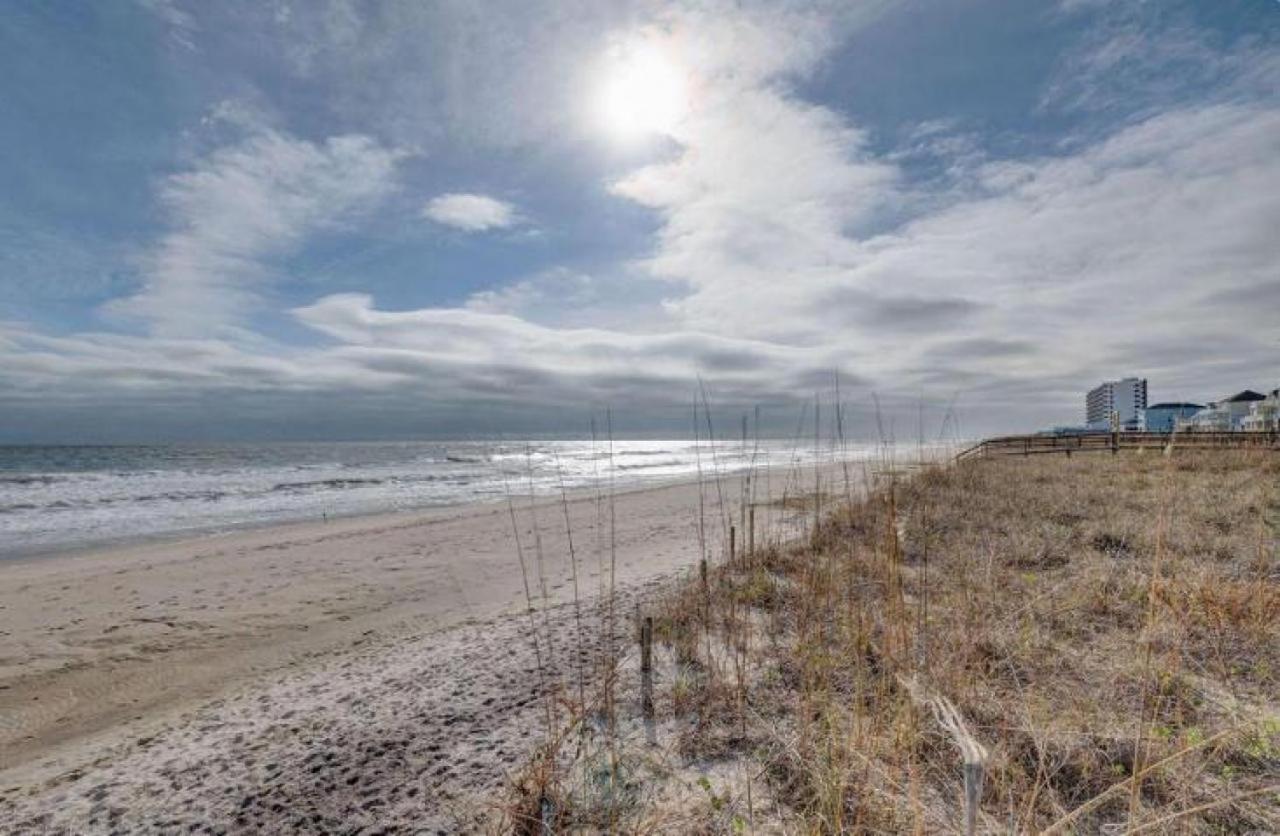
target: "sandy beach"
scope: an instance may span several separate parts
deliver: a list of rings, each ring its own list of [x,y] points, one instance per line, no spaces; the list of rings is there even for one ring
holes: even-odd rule
[[[466,798],[502,783],[532,741],[540,686],[530,645],[520,553],[549,637],[563,633],[577,616],[593,620],[614,559],[616,588],[626,606],[697,562],[700,490],[709,550],[723,549],[722,507],[740,513],[743,479],[734,477],[618,492],[612,503],[590,491],[570,495],[569,500],[515,498],[515,526],[507,503],[321,522],[7,563],[0,570],[0,824],[6,830],[128,832],[208,826],[220,830],[333,827],[403,820],[432,821],[446,831],[470,813]],[[811,469],[801,476],[776,471],[756,479],[758,535],[786,524],[775,499],[813,490]],[[571,534],[583,607],[572,615],[573,573],[567,532]]]

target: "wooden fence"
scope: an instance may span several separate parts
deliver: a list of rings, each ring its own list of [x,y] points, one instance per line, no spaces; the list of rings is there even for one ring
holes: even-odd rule
[[[1174,433],[1132,432],[1112,433],[1095,433],[1075,435],[1025,435],[998,437],[985,440],[966,449],[955,456],[956,461],[993,456],[1053,454],[1060,453],[1070,456],[1074,453],[1097,452],[1117,453],[1121,450],[1148,449],[1162,449],[1171,443],[1177,448],[1191,448],[1230,449],[1253,448],[1280,451],[1280,433],[1271,431],[1231,432],[1205,432],[1185,431]]]

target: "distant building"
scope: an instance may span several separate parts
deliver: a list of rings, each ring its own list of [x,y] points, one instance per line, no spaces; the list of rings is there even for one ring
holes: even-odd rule
[[[1204,409],[1185,419],[1175,422],[1178,429],[1186,429],[1196,431],[1238,431],[1244,429],[1245,421],[1253,411],[1253,405],[1267,400],[1267,396],[1251,390],[1245,390],[1219,402],[1212,402]]]
[[[1241,420],[1241,428],[1250,431],[1259,431],[1280,432],[1280,389],[1276,389],[1262,400],[1250,402],[1250,412]]]
[[[1250,414],[1255,403],[1266,401],[1266,396],[1255,391],[1245,390],[1225,400],[1222,405],[1228,413],[1230,425],[1230,429],[1235,430],[1243,429],[1244,421]]]
[[[1202,404],[1172,402],[1166,402],[1148,406],[1145,411],[1145,431],[1167,433],[1173,431],[1178,420],[1189,418],[1205,408]]]
[[[1086,425],[1093,430],[1110,430],[1113,413],[1117,417],[1120,430],[1143,430],[1143,418],[1147,403],[1147,379],[1126,378],[1121,380],[1105,382],[1090,391],[1086,397]]]
[[[1230,423],[1229,414],[1220,402],[1209,402],[1205,408],[1188,417],[1175,419],[1175,431],[1195,431],[1200,432],[1217,431],[1224,432],[1230,430]]]

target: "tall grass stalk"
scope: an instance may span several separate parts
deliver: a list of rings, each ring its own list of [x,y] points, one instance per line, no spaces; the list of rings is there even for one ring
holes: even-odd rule
[[[1173,449],[1171,443],[1167,450],[1162,471],[1162,487],[1155,529],[1155,539],[1148,579],[1144,634],[1142,638],[1143,655],[1140,704],[1133,751],[1133,770],[1134,774],[1129,803],[1129,822],[1131,827],[1136,825],[1140,814],[1143,762],[1145,757],[1144,742],[1149,724],[1154,724],[1159,707],[1159,695],[1151,693],[1150,681],[1152,672],[1153,650],[1160,613],[1159,598],[1165,539],[1173,496]]]
[[[548,663],[552,675],[558,680],[560,676],[555,660],[555,651],[550,622],[550,602],[546,574],[543,544],[537,509],[537,504],[533,477],[532,446],[526,445],[526,455],[528,498],[528,510],[534,538],[535,554],[535,562],[542,605],[543,624]]]
[[[614,687],[618,669],[616,619],[617,544],[616,539],[616,469],[614,455],[614,439],[611,409],[606,409],[606,420],[608,445],[609,501],[609,578],[608,601],[608,641],[609,665],[605,675],[607,728],[610,753],[610,779],[611,783],[609,816],[610,830],[614,827],[617,812],[615,805],[617,790],[620,785],[617,740],[617,717]]]
[[[575,664],[577,672],[579,708],[586,706],[585,685],[585,650],[581,610],[577,556],[574,544],[567,491],[560,459],[557,451],[555,457],[567,543],[570,564],[576,637],[577,641]]]
[[[529,621],[529,635],[534,649],[539,678],[539,686],[545,710],[548,737],[552,734],[553,727],[552,700],[551,690],[548,685],[535,613],[536,610],[531,589],[528,569],[521,538],[514,500],[506,472],[503,471],[504,493],[509,514],[522,580],[526,606],[525,610]]]

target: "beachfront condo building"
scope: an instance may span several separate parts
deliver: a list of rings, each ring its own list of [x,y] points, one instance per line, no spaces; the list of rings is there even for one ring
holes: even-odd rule
[[[1246,421],[1254,412],[1254,405],[1267,400],[1267,396],[1252,390],[1245,390],[1221,401],[1209,403],[1206,408],[1187,418],[1175,421],[1176,428],[1197,431],[1213,431],[1224,432],[1247,430]]]
[[[1089,429],[1106,430],[1111,428],[1113,415],[1120,430],[1142,430],[1144,415],[1147,405],[1147,379],[1125,378],[1120,380],[1104,382],[1086,395],[1086,423]]]
[[[1144,421],[1146,432],[1158,432],[1165,433],[1172,432],[1180,419],[1187,419],[1206,408],[1201,404],[1176,402],[1163,402],[1146,407]]]
[[[1241,428],[1247,431],[1257,431],[1280,432],[1280,389],[1275,389],[1262,400],[1250,402],[1250,413],[1241,420]]]

